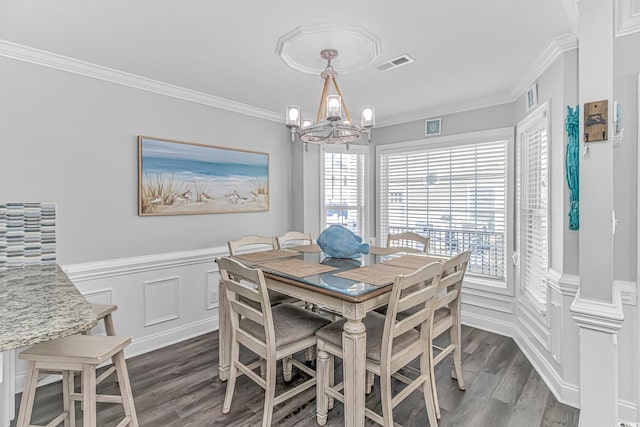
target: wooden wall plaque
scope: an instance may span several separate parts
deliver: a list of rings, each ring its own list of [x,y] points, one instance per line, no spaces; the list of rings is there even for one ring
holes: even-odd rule
[[[594,102],[586,103],[584,107],[584,142],[589,142],[604,141],[608,139],[607,133],[608,125],[608,101],[605,100]]]

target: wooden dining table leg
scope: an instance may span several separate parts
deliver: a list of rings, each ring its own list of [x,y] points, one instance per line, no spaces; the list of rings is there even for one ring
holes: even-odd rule
[[[362,321],[365,313],[358,310],[348,310],[349,314],[345,313],[347,320],[344,325],[343,334],[343,357],[344,401],[345,423],[345,427],[363,427],[365,419],[366,358],[366,333],[365,326]]]
[[[231,327],[229,314],[227,304],[226,294],[222,279],[219,283],[218,292],[219,308],[218,306],[219,318],[219,364],[218,368],[219,374],[219,378],[222,382],[228,380],[229,376],[231,341]]]

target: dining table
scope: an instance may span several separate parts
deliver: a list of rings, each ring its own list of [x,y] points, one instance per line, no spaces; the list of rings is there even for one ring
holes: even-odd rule
[[[363,320],[367,313],[388,303],[393,280],[399,275],[411,273],[429,263],[442,261],[443,258],[419,254],[411,254],[389,250],[380,250],[375,254],[360,254],[353,258],[328,258],[316,244],[281,249],[237,254],[233,258],[248,266],[262,269],[268,289],[284,294],[315,305],[345,318],[343,337],[344,426],[364,427],[365,417],[366,370],[366,331]],[[231,326],[225,292],[221,282],[219,292],[219,379],[224,381],[228,380],[231,342]]]

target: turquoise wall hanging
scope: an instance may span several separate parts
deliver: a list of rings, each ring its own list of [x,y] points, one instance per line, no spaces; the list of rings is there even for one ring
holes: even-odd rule
[[[565,163],[567,183],[570,191],[569,230],[579,230],[579,145],[578,141],[579,129],[579,106],[576,106],[574,111],[569,105],[567,108],[568,112],[566,118],[565,127],[568,134],[568,140]]]

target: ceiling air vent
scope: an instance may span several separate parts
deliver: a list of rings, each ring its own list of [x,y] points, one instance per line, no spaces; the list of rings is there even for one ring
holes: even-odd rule
[[[413,58],[406,54],[400,56],[385,62],[377,66],[378,70],[383,71],[389,71],[414,62]]]

